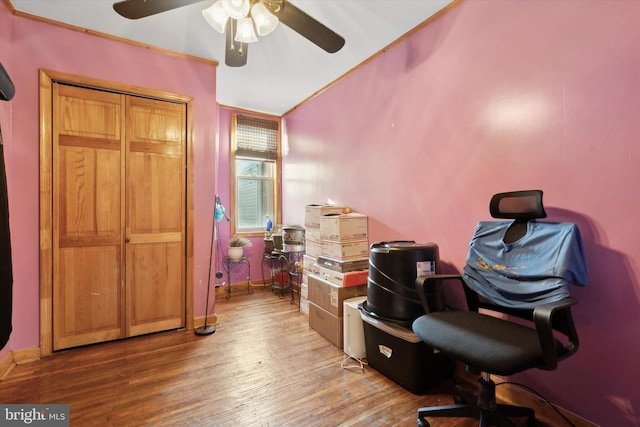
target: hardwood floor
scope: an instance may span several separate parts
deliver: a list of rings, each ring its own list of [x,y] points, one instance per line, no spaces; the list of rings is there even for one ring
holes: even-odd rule
[[[43,360],[16,366],[0,385],[0,403],[70,403],[71,426],[109,425],[119,426],[415,426],[417,407],[452,403],[450,383],[446,381],[423,396],[414,395],[368,366],[364,373],[341,369],[343,352],[307,326],[308,318],[299,312],[297,303],[291,306],[288,298],[281,299],[269,290],[256,289],[252,296],[235,288],[229,301],[225,300],[222,290],[218,290],[217,314],[219,322],[216,334],[198,337],[191,331],[168,332],[63,351]],[[477,420],[432,420],[432,426],[477,426]]]

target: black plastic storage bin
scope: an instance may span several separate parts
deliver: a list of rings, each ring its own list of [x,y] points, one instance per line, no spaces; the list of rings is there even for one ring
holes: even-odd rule
[[[414,320],[425,313],[415,286],[416,279],[419,275],[432,274],[438,274],[440,270],[439,261],[439,247],[434,243],[419,244],[412,241],[394,241],[392,242],[379,242],[371,245],[370,250],[367,300],[363,307],[366,312],[379,319],[396,323],[409,328]],[[444,307],[434,307],[436,311]]]
[[[361,308],[360,313],[363,320],[366,354],[368,365],[413,393],[418,395],[425,394],[429,389],[450,376],[453,368],[453,361],[427,345],[409,329],[404,328],[396,324],[382,321],[369,315]]]

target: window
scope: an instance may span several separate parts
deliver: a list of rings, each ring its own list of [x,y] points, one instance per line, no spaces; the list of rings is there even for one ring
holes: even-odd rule
[[[267,215],[271,219],[274,225],[280,222],[280,198],[279,194],[280,182],[280,124],[278,120],[270,120],[233,114],[231,129],[231,178],[233,214],[232,219],[232,234],[263,234],[267,220]]]

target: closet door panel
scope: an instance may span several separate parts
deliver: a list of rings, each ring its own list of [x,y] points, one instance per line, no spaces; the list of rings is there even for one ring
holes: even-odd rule
[[[121,325],[119,273],[118,263],[120,258],[119,250],[114,246],[96,246],[84,248],[71,247],[60,250],[60,277],[67,283],[61,291],[56,293],[56,325],[54,337],[55,349],[60,349],[117,339],[121,337]]]
[[[130,336],[185,326],[185,190],[185,140],[186,110],[184,104],[180,104],[127,96],[127,155],[128,161],[126,169],[127,185],[126,208],[127,276],[126,280],[127,298],[127,331]]]
[[[182,267],[181,261],[182,245],[178,242],[151,243],[130,245],[131,250],[127,257],[128,287],[128,303],[131,307],[131,314],[129,334],[133,336],[162,330],[183,328],[183,292],[174,284],[181,283]]]
[[[184,220],[182,213],[183,194],[182,179],[183,171],[182,158],[174,156],[136,152],[132,152],[129,158],[130,170],[129,178],[131,182],[129,202],[129,226],[131,237],[161,233],[182,233]]]
[[[120,141],[124,100],[121,95],[73,86],[57,85],[53,89],[55,94],[53,164],[54,178],[53,289],[53,350],[121,338],[124,332],[123,277],[122,237],[123,233],[122,189],[124,143]]]
[[[114,243],[119,244],[121,231],[120,198],[119,190],[120,186],[120,152],[113,150],[106,150],[89,147],[77,147],[61,145],[59,151],[60,162],[59,187],[62,193],[60,200],[60,236],[62,244],[69,243],[75,239],[79,242],[102,239],[110,240]]]

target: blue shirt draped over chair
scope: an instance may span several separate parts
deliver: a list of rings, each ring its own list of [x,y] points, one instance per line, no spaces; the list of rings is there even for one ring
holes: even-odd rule
[[[526,234],[515,242],[508,244],[502,241],[511,221],[482,221],[477,226],[469,248],[466,265],[464,269],[464,280],[469,287],[488,300],[504,306],[516,308],[531,308],[543,302],[553,302],[569,296],[568,284],[587,286],[587,266],[580,234],[578,227],[572,223],[528,222]]]

